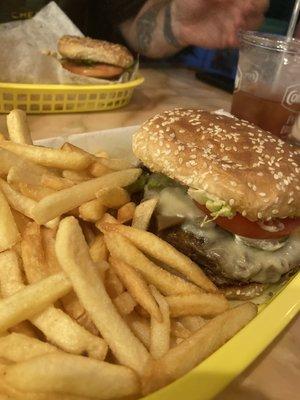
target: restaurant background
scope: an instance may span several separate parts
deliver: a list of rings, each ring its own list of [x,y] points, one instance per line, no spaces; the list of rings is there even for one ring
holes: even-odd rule
[[[59,6],[71,19],[80,30],[86,35],[97,38],[105,39],[118,42],[124,42],[118,28],[120,23],[136,15],[146,0],[105,0],[100,2],[88,0],[57,0],[56,2]],[[162,60],[152,60],[142,59],[142,63],[147,66],[164,65],[180,65],[195,69],[200,71],[200,79],[208,80],[207,74],[214,74],[214,83],[222,88],[232,91],[235,77],[238,58],[238,49],[226,49],[222,50],[214,49],[205,49],[197,47],[189,47],[182,51],[177,55],[168,59]],[[264,23],[260,30],[265,32],[285,35],[295,0],[270,0],[270,5],[266,14],[266,18]],[[0,3],[0,23],[30,18],[50,1],[44,0],[12,0],[12,1]]]

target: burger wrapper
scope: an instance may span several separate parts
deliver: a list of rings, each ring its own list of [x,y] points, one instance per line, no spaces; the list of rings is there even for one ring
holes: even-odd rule
[[[51,2],[46,6],[31,19],[2,24],[0,26],[0,82],[43,84],[111,84],[130,81],[135,78],[138,68],[138,60],[130,70],[124,72],[120,78],[116,81],[101,79],[89,78],[71,73],[64,69],[61,65],[57,55],[57,43],[60,37],[64,35],[84,36],[81,32],[58,6],[55,2]]]

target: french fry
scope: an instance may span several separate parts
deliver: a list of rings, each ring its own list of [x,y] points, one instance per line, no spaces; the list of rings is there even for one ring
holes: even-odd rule
[[[103,158],[97,157],[97,158],[102,165],[112,170],[118,171],[119,170],[123,170],[127,169],[132,168],[132,163],[128,162],[128,160],[127,159],[123,159]]]
[[[55,218],[51,220],[44,224],[45,227],[50,229],[54,229],[58,228],[59,223],[60,221],[60,217],[55,217]]]
[[[35,316],[30,319],[33,324],[45,334],[49,341],[67,352],[75,354],[86,354],[90,357],[99,360],[105,359],[107,352],[107,345],[103,339],[92,334],[87,330],[85,329],[71,317],[60,309],[50,306],[41,313]]]
[[[91,258],[95,263],[100,261],[107,260],[108,256],[108,251],[105,243],[103,234],[99,234],[94,240],[90,246],[89,250]]]
[[[84,308],[80,303],[74,291],[72,291],[69,293],[60,300],[66,313],[76,321],[80,325],[88,331],[94,335],[98,336],[99,332],[98,330],[86,312]]]
[[[27,392],[17,390],[8,384],[5,380],[0,378],[0,400],[54,400],[53,393],[41,393],[31,392],[27,391]],[[91,399],[86,397],[80,396],[75,396],[67,394],[63,394],[55,393],[55,400],[89,400]],[[6,367],[4,364],[3,369],[3,374]]]
[[[30,223],[24,233],[22,241],[22,253],[23,265],[28,282],[33,283],[50,275],[51,273],[47,264],[43,248],[40,227],[35,223]],[[62,298],[61,301],[65,310],[69,316],[76,320],[78,324],[82,326],[94,335],[98,335],[99,332],[87,315],[85,309],[83,308],[74,292],[72,291]],[[57,314],[53,309],[52,313]],[[31,246],[33,242],[36,246]],[[42,319],[39,317],[38,321]]]
[[[26,197],[14,189],[4,180],[0,178],[0,188],[4,194],[10,206],[16,210],[23,214],[29,218],[32,218],[32,211],[35,206],[36,206],[36,202],[30,198]]]
[[[21,235],[22,235],[28,223],[32,221],[31,219],[27,217],[23,214],[13,209],[11,209],[12,214],[15,222],[17,226],[17,228]]]
[[[86,169],[90,165],[91,161],[89,157],[83,154],[79,154],[74,152],[71,153],[65,152],[59,149],[36,146],[25,144],[16,143],[4,140],[0,142],[0,147],[22,156],[37,164],[47,167],[60,169],[81,170]]]
[[[108,208],[118,209],[119,208],[129,202],[130,202],[130,197],[128,192],[124,189],[120,187],[108,187],[106,188],[101,189],[96,193],[96,197],[100,200],[102,204]]]
[[[129,325],[131,329],[134,333],[141,341],[146,347],[148,349],[150,349],[150,325],[149,320],[143,318],[133,311],[131,314],[124,316],[124,317],[126,321]]]
[[[150,288],[152,294],[159,306],[160,311],[163,319],[159,321],[151,315],[151,336],[150,353],[154,359],[158,359],[162,357],[166,354],[170,347],[170,317],[169,308],[168,304],[165,299],[153,285],[151,285]]]
[[[205,275],[199,267],[187,257],[178,251],[172,246],[155,235],[149,232],[143,231],[129,226],[112,224],[112,225],[102,226],[105,231],[117,232],[121,234],[131,241],[136,246],[141,250],[150,256],[164,263],[187,277],[192,282],[196,284],[201,288],[207,291],[215,291],[217,290],[215,286]]]
[[[43,174],[41,177],[40,185],[47,188],[54,189],[52,190],[57,191],[74,186],[74,182],[68,179],[50,174]]]
[[[150,291],[146,282],[143,278],[133,267],[118,259],[110,257],[109,262],[112,267],[129,292],[136,302],[142,306],[152,317],[159,321],[162,321],[162,315],[153,294]]]
[[[18,242],[16,244],[11,247],[11,250],[15,251],[17,255],[21,257],[21,244],[22,243]]]
[[[84,171],[79,171],[65,170],[61,172],[63,177],[76,183],[91,179],[92,178],[90,174],[88,172]]]
[[[100,199],[94,199],[80,205],[79,208],[79,217],[84,220],[86,221],[95,222],[102,218],[106,211],[106,208],[102,203]]]
[[[61,221],[57,234],[56,243],[56,250],[57,256],[62,267],[70,278],[74,289],[81,303],[87,311],[103,337],[120,363],[131,368],[135,371],[142,375],[145,367],[149,359],[149,354],[143,345],[133,334],[117,311],[106,291],[97,271],[89,255],[89,250],[79,225],[74,217],[68,217]]]
[[[121,224],[131,221],[133,218],[136,206],[137,205],[133,202],[128,202],[130,203],[127,203],[118,209],[117,218],[118,222]]]
[[[34,222],[30,222],[23,233],[21,244],[21,251],[22,255],[23,265],[28,283],[34,283],[49,276],[50,274],[46,260],[42,243],[41,231],[41,227]]]
[[[33,200],[38,201],[47,196],[55,192],[53,189],[46,188],[41,186],[33,185],[23,182],[18,182],[16,185],[21,194]]]
[[[27,286],[13,295],[0,301],[0,332],[4,331],[42,311],[57,300],[69,292],[71,288],[70,280],[62,273],[60,273],[49,277],[29,286]]]
[[[88,172],[95,177],[99,177],[105,175],[105,174],[113,172],[112,170],[106,167],[99,162],[96,156],[90,153],[89,153],[82,149],[68,142],[65,142],[61,148],[61,149],[68,152],[76,152],[80,154],[87,155],[85,156],[90,157],[91,162],[92,162],[88,168]],[[109,157],[105,157],[103,158],[107,158]]]
[[[61,150],[62,150],[69,153],[75,153],[86,156],[87,157],[91,159],[89,160],[94,160],[95,158],[96,157],[92,154],[84,150],[83,149],[68,142],[66,142],[61,146]]]
[[[170,309],[170,313],[173,318],[176,317],[197,315],[205,317],[213,317],[227,310],[229,307],[228,301],[226,300],[225,296],[219,293],[200,293],[198,294],[183,294],[172,296],[167,296],[166,299],[169,305]]]
[[[85,239],[89,246],[94,242],[96,235],[93,229],[92,230],[92,225],[87,222],[83,221],[80,221],[80,225],[84,235]]]
[[[104,235],[106,244],[112,257],[119,258],[139,271],[146,280],[148,282],[157,287],[163,294],[167,295],[183,293],[199,293],[201,289],[195,285],[177,276],[170,273],[152,262],[126,238],[117,233],[104,231],[105,235]]]
[[[150,319],[150,315],[143,307],[138,304],[137,305],[135,308],[135,311],[142,317],[146,319]]]
[[[23,391],[58,393],[62,394],[67,393],[75,395],[89,397],[100,400],[107,399],[112,399],[137,394],[140,388],[138,379],[135,373],[127,367],[89,359],[86,357],[70,355],[58,352],[37,357],[9,366],[5,367],[5,380],[8,384],[17,389]]]
[[[144,382],[144,394],[151,392],[166,385],[179,378],[189,371],[197,365],[224,344],[250,321],[257,315],[257,306],[252,303],[245,303],[240,306],[231,309],[209,321],[189,338],[170,350],[159,360],[154,361],[147,369],[148,373],[148,379],[146,378]]]
[[[24,164],[12,166],[9,170],[7,176],[7,182],[11,184],[25,183],[36,186],[40,186],[41,184],[42,176],[48,172],[46,171],[41,171],[37,170],[34,168],[26,168],[28,167],[25,162]],[[0,153],[5,150],[1,149],[0,148]],[[14,155],[17,157],[19,156]]]
[[[105,158],[109,158],[109,156],[107,152],[103,150],[99,150],[94,154],[96,157]]]
[[[183,342],[185,340],[182,338],[177,338],[175,339],[176,345],[176,346]]]
[[[61,301],[66,312],[73,318],[82,326],[94,334],[98,334],[98,331],[90,320],[87,320],[86,313],[84,309],[80,303],[74,291],[72,291],[62,298]],[[55,239],[56,233],[52,230],[46,229],[42,229],[42,235],[43,245],[48,266],[51,273],[56,273],[62,270],[57,259],[55,251]]]
[[[113,299],[113,302],[119,312],[122,316],[130,314],[134,309],[136,305],[136,303],[132,296],[131,296],[129,292],[125,291]]]
[[[7,175],[11,168],[18,167],[18,169],[22,169],[28,173],[34,174],[36,175],[40,175],[47,172],[47,169],[32,162],[27,159],[20,154],[18,155],[10,151],[0,148],[0,175]]]
[[[18,324],[14,326],[8,330],[11,333],[15,333],[25,335],[28,337],[36,338],[39,337],[39,333],[37,329],[28,321],[23,321]]]
[[[185,317],[180,317],[179,320],[185,328],[186,328],[192,332],[194,332],[201,328],[201,327],[208,321],[203,318],[199,316],[183,316]]]
[[[20,234],[19,232],[8,203],[4,195],[0,189],[0,252],[9,249],[14,245],[20,240]]]
[[[96,261],[95,264],[99,273],[100,276],[103,282],[105,281],[105,276],[106,272],[110,269],[110,266],[107,261],[103,260],[101,261]]]
[[[114,218],[111,214],[107,213],[105,213],[101,220],[97,221],[95,225],[100,231],[101,229],[102,224],[106,224],[107,223],[111,224],[115,223],[117,224],[119,223],[116,218]]]
[[[94,155],[70,143],[66,142],[62,147],[63,150],[69,152],[76,152],[80,154],[83,154],[91,158],[91,163],[87,170],[89,175],[90,174],[94,177],[99,177],[112,172],[115,170],[110,169],[99,162],[98,158]],[[108,158],[108,156],[105,152],[104,157],[104,158]],[[71,177],[69,178],[73,180]]]
[[[7,251],[0,253],[0,279],[1,293],[3,297],[9,296],[17,291],[21,289],[25,286],[22,281],[22,276],[19,268],[19,264],[18,257],[15,251],[11,250],[7,250]],[[21,333],[31,337],[36,337],[36,332],[34,328],[29,321],[23,321],[9,329],[10,333],[11,332]]]
[[[4,298],[8,297],[17,292],[25,287],[22,276],[21,271],[19,267],[19,260],[17,255],[15,251],[11,250],[8,250],[0,253],[0,278],[1,294]]]
[[[48,222],[50,220],[79,206],[83,203],[91,200],[95,197],[95,193],[102,188],[110,186],[126,186],[135,181],[139,176],[142,170],[138,169],[132,169],[130,170],[119,171],[104,176],[80,183],[71,187],[52,194],[42,199],[33,210],[33,214],[37,222],[41,224]]]
[[[158,199],[154,198],[145,201],[141,203],[136,207],[133,218],[132,222],[132,226],[137,229],[143,230],[147,230],[152,216],[158,201]]]
[[[84,313],[76,320],[78,324],[87,330],[87,331],[96,336],[99,336],[99,331],[95,325],[86,311],[84,309]],[[106,355],[108,347],[106,345],[106,352],[101,359],[105,359],[107,354]],[[78,304],[80,304],[79,302],[78,300]]]
[[[26,117],[26,113],[22,110],[18,109],[13,109],[7,116],[7,127],[10,139],[12,142],[33,145],[32,140],[29,128]]]
[[[171,335],[177,338],[186,339],[190,337],[191,335],[191,331],[186,328],[180,321],[172,320],[171,323]]]
[[[55,244],[56,230],[50,229],[49,229],[42,227],[41,230],[41,234],[42,244],[47,265],[48,269],[48,273],[49,275],[61,272],[61,268],[57,259],[55,249]]]
[[[99,177],[105,175],[105,174],[113,172],[113,170],[112,170],[107,167],[103,165],[99,162],[94,162],[89,166],[88,170],[91,175],[95,177]]]
[[[54,307],[50,306],[39,314],[31,317],[30,320],[40,331],[42,331],[49,341],[65,351],[76,354],[87,354],[91,357],[101,360],[105,358],[107,351],[107,345],[102,339],[93,335],[84,329],[79,325],[70,317],[61,310]],[[24,285],[16,254],[11,251],[7,251],[0,254],[0,282],[2,295],[8,299],[12,298],[14,294],[17,295],[24,290],[30,288]],[[49,278],[60,276],[59,275],[53,275]],[[40,299],[36,298],[37,303]],[[40,281],[41,284],[46,281]],[[31,302],[34,299],[30,298]]]
[[[43,342],[38,339],[30,337],[17,333],[12,333],[8,335],[0,338],[0,357],[13,362],[17,362],[24,361],[31,358],[46,354],[53,353],[59,350],[54,346],[45,342]]]
[[[76,216],[74,217],[79,218],[79,207],[77,207],[73,209],[66,213],[64,214],[67,216]]]

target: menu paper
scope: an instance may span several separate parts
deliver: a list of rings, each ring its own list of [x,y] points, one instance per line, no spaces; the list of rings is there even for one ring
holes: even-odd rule
[[[46,139],[41,139],[34,142],[37,145],[49,147],[60,148],[66,141],[91,153],[96,153],[103,150],[108,153],[110,157],[117,158],[125,158],[134,165],[138,165],[138,160],[134,155],[132,151],[132,136],[139,128],[139,126],[131,126],[127,127],[116,128],[92,132],[77,134],[58,136]]]

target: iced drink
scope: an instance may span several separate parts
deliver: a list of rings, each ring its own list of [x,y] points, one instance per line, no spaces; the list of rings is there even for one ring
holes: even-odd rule
[[[241,44],[239,61],[231,112],[238,117],[254,123],[264,129],[284,139],[289,139],[300,144],[300,134],[296,128],[300,112],[300,41],[295,39],[289,42],[282,36],[261,34],[252,32],[246,32],[241,35]]]

